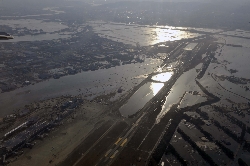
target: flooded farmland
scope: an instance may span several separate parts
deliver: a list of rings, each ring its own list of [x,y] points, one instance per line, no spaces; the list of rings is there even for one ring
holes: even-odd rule
[[[190,18],[197,12],[205,11],[199,7],[204,3],[185,3],[183,7],[174,7],[184,4],[173,2],[151,2],[145,1],[141,4],[137,2],[122,2],[98,1],[86,3],[81,1],[35,1],[27,3],[12,0],[13,4],[7,1],[0,1],[0,27],[2,36],[0,42],[0,107],[0,136],[1,140],[0,164],[13,166],[18,165],[73,165],[77,166],[88,165],[110,166],[147,165],[249,165],[250,140],[250,107],[249,46],[250,33],[248,21],[230,10],[226,17],[230,19],[230,23],[237,22],[237,26],[220,26],[207,18],[212,15],[213,19],[221,19],[222,10],[216,12],[217,5],[204,14],[205,18],[198,21],[199,16]],[[220,7],[231,9],[236,6],[238,2],[231,6],[224,5]],[[249,6],[242,6],[232,11],[240,11]],[[170,18],[179,15],[175,20]],[[239,24],[243,20],[245,24]]]

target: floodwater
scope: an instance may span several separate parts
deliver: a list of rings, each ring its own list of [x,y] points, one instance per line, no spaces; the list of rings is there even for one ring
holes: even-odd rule
[[[61,24],[63,23],[57,22],[50,22],[41,20],[33,19],[20,19],[16,20],[0,20],[1,24],[4,25],[8,26],[14,29],[22,29],[24,28],[30,30],[39,30],[37,31],[43,30],[43,32],[51,33],[54,32],[62,30],[68,28],[68,26]]]
[[[99,95],[106,95],[115,92],[115,94],[120,87],[127,90],[116,96],[118,98],[129,90],[138,84],[143,80],[145,75],[152,73],[155,69],[154,68],[163,62],[160,60],[150,59],[146,59],[144,63],[131,64],[125,65],[94,71],[83,72],[75,75],[71,75],[65,76],[59,79],[52,79],[38,83],[34,85],[30,85],[10,92],[0,93],[0,104],[5,110],[0,112],[0,116],[6,115],[10,111],[21,106],[31,103],[31,102],[58,96],[63,95],[87,95],[86,98],[91,99]],[[145,91],[150,92],[149,88]]]
[[[216,65],[218,66],[222,66],[222,69],[219,70],[215,68],[216,69],[209,67],[209,72],[215,73],[220,75],[224,75],[224,73],[223,71],[227,70],[232,69],[236,69],[237,71],[237,72],[232,74],[233,75],[236,77],[239,77],[246,78],[250,79],[249,72],[250,72],[249,63],[249,56],[250,48],[242,47],[234,47],[224,46],[222,49],[221,55],[220,56],[216,56],[217,60],[223,65]],[[231,73],[228,71],[227,71],[228,75],[231,75]],[[249,45],[250,47],[250,43],[249,41]],[[224,67],[225,65],[226,67],[226,68]]]
[[[185,95],[181,101],[179,106],[178,107],[179,109],[184,108],[188,106],[190,106],[203,102],[207,101],[207,98],[200,95],[194,95],[189,93],[185,93]]]
[[[173,73],[174,72],[164,72],[166,73],[162,73],[152,76],[151,80],[152,79],[153,81],[166,82],[167,81],[172,77]]]
[[[163,106],[161,111],[158,115],[156,119],[156,123],[159,123],[161,120],[168,112],[173,105],[179,103],[184,95],[186,94],[186,92],[192,91],[192,92],[196,91],[200,93],[198,94],[203,94],[203,93],[195,82],[195,79],[197,75],[197,73],[195,69],[192,69],[182,74],[178,80],[176,81],[174,85],[170,91],[170,92],[167,97],[166,95],[166,100]]]
[[[41,20],[31,19],[18,19],[16,20],[0,20],[1,24],[8,26],[15,30],[17,30],[19,34],[10,34],[15,37],[13,38],[15,39],[7,40],[1,40],[1,42],[11,42],[30,41],[34,41],[51,40],[55,40],[61,38],[70,38],[71,36],[71,32],[67,33],[58,33],[62,30],[63,30],[70,27],[64,25],[60,22],[50,22]],[[19,35],[23,33],[25,34],[25,30],[32,31],[36,32],[32,35]]]
[[[224,35],[234,36],[243,37],[250,37],[250,32],[248,31],[237,29],[233,31],[230,31],[222,32],[219,34]]]
[[[1,40],[0,42],[14,42],[35,41],[51,40],[55,40],[65,38],[70,38],[71,36],[72,35],[60,34],[47,34],[49,33],[45,34],[32,35],[18,36],[14,36],[14,39],[8,40]]]
[[[203,78],[200,79],[200,83],[210,92],[224,100],[228,99],[236,103],[246,103],[249,101],[245,98],[250,98],[250,92],[245,90],[245,86],[249,86],[250,85],[249,81],[247,84],[238,84],[230,82],[227,80],[222,80],[216,77],[219,76],[226,76],[228,77],[233,76],[239,78],[244,78],[248,79],[250,78],[248,73],[250,72],[249,67],[248,58],[249,60],[249,54],[250,48],[244,47],[246,46],[240,47],[238,47],[224,46],[221,51],[221,55],[220,53],[219,55],[220,49],[217,50],[217,52],[216,56],[217,62],[213,63],[210,64],[206,72],[203,77]],[[229,69],[236,70],[236,72],[232,73],[228,70],[231,70]]]
[[[146,83],[138,90],[134,93],[132,97],[127,101],[127,103],[122,106],[119,111],[123,115],[121,116],[127,117],[134,114],[144,107],[145,104],[157,94],[164,85],[163,83]]]
[[[192,33],[188,31],[186,31],[186,28],[179,27],[177,28],[169,26],[142,26],[134,24],[125,24],[109,23],[98,21],[92,21],[88,23],[88,24],[92,26],[95,32],[99,34],[99,36],[110,39],[114,41],[117,41],[122,42],[126,44],[130,44],[134,45],[138,44],[141,46],[147,46],[152,45],[163,42],[170,41],[176,41],[184,39],[192,38],[196,38],[202,36],[201,34],[196,33]]]
[[[225,44],[240,45],[244,47],[245,47],[249,48],[250,46],[250,42],[249,38],[242,38],[239,36],[234,36],[218,35],[214,35],[214,37],[215,37],[219,39],[221,39],[217,42]],[[235,48],[237,47],[232,47]]]

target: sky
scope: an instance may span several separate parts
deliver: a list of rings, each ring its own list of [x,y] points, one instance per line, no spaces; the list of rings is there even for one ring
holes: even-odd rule
[[[107,2],[111,2],[126,1],[150,1],[165,2],[229,2],[229,1],[238,3],[243,2],[249,2],[249,0],[236,0],[238,1],[234,0],[80,0],[78,1],[93,2],[97,3]]]

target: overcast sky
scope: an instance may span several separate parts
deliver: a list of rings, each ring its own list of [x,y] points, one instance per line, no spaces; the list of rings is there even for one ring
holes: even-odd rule
[[[97,2],[111,2],[126,1],[150,1],[165,2],[226,2],[231,1],[236,3],[241,2],[249,2],[249,0],[80,0],[80,1]]]
[[[250,0],[72,0],[73,1],[80,1],[90,3],[99,4],[103,4],[109,2],[117,2],[124,1],[141,2],[145,1],[158,2],[197,2],[210,3],[214,3],[219,2],[219,3],[223,2],[227,3],[231,2],[237,5],[238,3],[238,5],[246,3],[250,3]],[[71,0],[67,0],[70,1],[71,1]]]

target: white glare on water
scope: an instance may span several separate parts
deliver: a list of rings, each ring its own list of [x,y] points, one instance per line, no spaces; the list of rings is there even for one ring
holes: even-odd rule
[[[153,95],[154,97],[161,89],[164,85],[164,83],[152,83],[150,87],[151,91],[152,89]]]
[[[168,72],[164,73],[158,74],[152,77],[152,80],[156,81],[165,82],[169,80],[173,74],[173,72]]]

